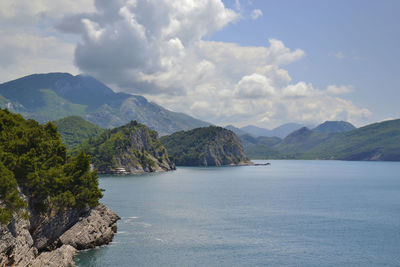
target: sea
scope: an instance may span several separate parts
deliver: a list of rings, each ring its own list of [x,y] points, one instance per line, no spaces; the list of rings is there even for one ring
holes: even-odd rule
[[[100,176],[100,188],[106,189],[102,201],[122,218],[118,223],[118,231],[110,245],[81,252],[75,258],[76,266],[400,266],[400,162],[304,161],[274,160],[267,166],[209,167],[178,167],[176,171],[130,176]]]

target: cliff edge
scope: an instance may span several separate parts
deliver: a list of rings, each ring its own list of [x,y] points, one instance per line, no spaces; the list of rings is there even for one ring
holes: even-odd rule
[[[236,165],[248,165],[253,163],[247,158],[240,140],[231,130],[219,127],[211,126],[209,127],[198,128],[187,131],[181,131],[168,136],[161,137],[161,140],[174,160],[176,165],[185,166],[213,166]]]
[[[0,266],[74,266],[73,258],[77,251],[107,244],[112,241],[114,234],[117,230],[117,221],[120,219],[118,215],[109,209],[104,204],[100,204],[93,208],[71,209],[53,214],[50,210],[46,215],[34,215],[30,211],[31,219],[26,219],[16,215],[8,225],[0,225]]]

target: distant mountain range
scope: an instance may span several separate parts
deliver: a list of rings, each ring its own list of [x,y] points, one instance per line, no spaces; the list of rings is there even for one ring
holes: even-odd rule
[[[11,111],[21,113],[24,117],[36,119],[40,122],[55,120],[72,115],[78,115],[91,122],[103,128],[113,128],[126,124],[132,120],[136,120],[155,130],[161,135],[169,134],[178,131],[211,125],[210,124],[182,113],[172,112],[154,103],[147,101],[145,97],[123,93],[117,93],[99,81],[91,77],[82,75],[73,76],[67,73],[50,73],[46,74],[34,74],[1,84],[0,85],[0,108],[7,108]]]
[[[294,123],[287,123],[282,125],[271,130],[265,128],[261,128],[256,126],[250,125],[244,127],[238,128],[234,126],[230,125],[224,127],[234,132],[235,134],[239,136],[248,134],[254,137],[266,136],[267,137],[274,137],[285,138],[286,136],[294,131],[299,129],[303,127],[312,127],[309,125],[305,125]]]
[[[400,120],[392,120],[383,122],[371,124],[357,129],[349,123],[341,121],[326,122],[311,130],[305,127],[293,132],[283,139],[274,139],[250,138],[248,134],[240,136],[241,141],[248,156],[253,159],[324,159],[347,160],[373,160],[396,161],[400,161]]]

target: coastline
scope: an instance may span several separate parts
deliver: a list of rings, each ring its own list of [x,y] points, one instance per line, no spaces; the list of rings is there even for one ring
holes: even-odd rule
[[[71,209],[56,213],[50,212],[44,215],[36,215],[31,213],[30,220],[18,217],[14,217],[11,223],[6,226],[0,226],[0,266],[75,266],[73,258],[78,250],[89,249],[109,244],[117,231],[117,222],[120,218],[117,214],[108,208],[104,204],[100,204],[93,208]]]

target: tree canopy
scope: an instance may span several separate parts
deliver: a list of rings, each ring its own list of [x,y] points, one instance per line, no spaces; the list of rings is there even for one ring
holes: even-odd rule
[[[67,156],[66,147],[62,142],[56,126],[50,122],[42,125],[33,120],[26,120],[20,115],[14,114],[6,110],[0,110],[0,197],[2,201],[0,208],[0,222],[9,223],[12,213],[22,209],[26,205],[19,193],[23,193],[28,196],[30,208],[42,212],[46,211],[51,206],[57,208],[71,207],[96,206],[102,195],[98,185],[98,173],[90,171],[90,158],[83,151],[73,157]]]

